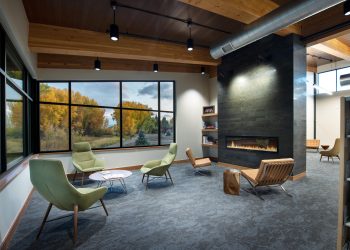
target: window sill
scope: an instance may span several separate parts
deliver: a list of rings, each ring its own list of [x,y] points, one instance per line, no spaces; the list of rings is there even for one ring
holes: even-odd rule
[[[29,166],[29,160],[32,159],[38,158],[38,156],[36,153],[35,155],[31,155],[25,158],[15,166],[14,166],[9,170],[0,175],[0,191],[1,191],[14,179],[27,167]]]

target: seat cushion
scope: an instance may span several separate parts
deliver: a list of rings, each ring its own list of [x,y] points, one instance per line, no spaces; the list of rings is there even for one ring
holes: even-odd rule
[[[195,164],[194,167],[198,167],[209,166],[211,165],[211,160],[208,158],[202,158],[204,159],[199,159],[195,160]]]
[[[258,184],[256,180],[255,180],[258,174],[259,170],[260,169],[244,169],[246,170],[241,170],[241,174],[250,181],[255,184]]]

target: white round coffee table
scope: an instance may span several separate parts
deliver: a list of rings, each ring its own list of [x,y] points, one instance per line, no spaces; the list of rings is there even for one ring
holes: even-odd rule
[[[123,170],[106,170],[102,171],[96,172],[90,175],[89,178],[90,179],[98,182],[98,187],[102,186],[103,183],[107,182],[109,183],[109,187],[112,188],[114,181],[118,180],[121,184],[126,194],[127,192],[126,185],[124,179],[132,175],[132,173],[131,171]]]

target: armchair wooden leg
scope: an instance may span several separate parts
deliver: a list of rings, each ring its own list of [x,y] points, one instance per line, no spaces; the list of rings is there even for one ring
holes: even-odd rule
[[[104,203],[102,199],[100,199],[100,201],[102,205],[107,216],[108,216],[108,213]]]
[[[147,173],[146,186],[146,191],[148,189],[149,175]]]
[[[48,216],[52,207],[52,203],[50,203],[48,207],[44,217],[38,233],[36,239],[39,239],[39,237],[41,233],[46,222]]]
[[[142,183],[143,183],[145,175],[144,173],[143,175],[142,179]]]
[[[168,178],[167,176],[167,173],[165,171],[166,182]]]
[[[74,241],[73,239],[74,243],[77,241],[78,227],[78,205],[74,205]]]
[[[73,182],[74,182],[77,174],[77,170],[76,170],[74,175],[73,178]]]
[[[170,174],[169,170],[165,171],[168,173],[169,177],[169,178],[171,181],[174,186],[174,184],[172,178]]]
[[[337,154],[337,158],[340,160],[339,154],[338,156]]]
[[[322,159],[322,155],[320,155],[320,163]]]
[[[82,186],[83,186],[84,178],[84,172],[82,172],[81,185]]]

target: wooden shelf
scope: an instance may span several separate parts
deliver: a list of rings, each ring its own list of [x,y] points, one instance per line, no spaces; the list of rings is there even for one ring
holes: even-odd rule
[[[219,130],[217,129],[202,129],[202,132],[216,132]]]
[[[209,117],[215,117],[219,115],[216,113],[212,113],[214,114],[204,114],[203,113],[202,118]]]
[[[203,144],[202,142],[202,146],[207,147],[211,147],[216,148],[219,146],[216,144]]]

